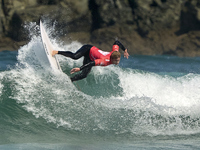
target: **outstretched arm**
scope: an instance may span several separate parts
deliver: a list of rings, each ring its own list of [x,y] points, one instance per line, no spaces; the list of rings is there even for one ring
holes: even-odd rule
[[[126,57],[128,59],[129,56],[128,51],[124,46],[122,43],[117,40],[116,40],[113,45],[114,47],[114,45],[118,45],[124,52],[124,57]]]
[[[113,45],[114,47],[114,45],[118,45],[124,52],[125,50],[126,49],[122,43],[117,40],[116,40]]]
[[[84,65],[79,68],[74,68],[69,72],[72,74],[76,72],[78,72],[86,68],[90,68],[94,66],[95,66],[95,61],[91,61],[93,62],[90,62]]]

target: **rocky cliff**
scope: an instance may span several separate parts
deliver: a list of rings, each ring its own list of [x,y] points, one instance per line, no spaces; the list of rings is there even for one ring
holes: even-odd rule
[[[0,0],[0,50],[16,50],[20,46],[28,42],[28,33],[25,32],[24,25],[29,22],[36,22],[38,25],[40,19],[45,20],[50,26],[53,25],[56,27],[56,33],[64,42],[70,42],[74,40],[79,41],[84,44],[89,43],[94,45],[104,50],[110,51],[110,49],[115,39],[118,38],[129,50],[130,54],[159,55],[166,54],[170,55],[187,56],[191,57],[196,56],[200,56],[200,1],[196,0]]]

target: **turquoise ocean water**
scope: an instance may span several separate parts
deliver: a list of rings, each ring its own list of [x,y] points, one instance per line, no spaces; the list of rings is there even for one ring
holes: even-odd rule
[[[178,149],[182,150],[195,149],[200,149],[200,58],[180,58],[172,56],[139,56],[133,55],[128,59],[122,58],[119,66],[94,67],[87,78],[74,84],[70,82],[68,77],[70,69],[74,67],[81,66],[82,60],[72,60],[62,56],[57,56],[63,71],[64,72],[52,71],[45,62],[38,59],[33,50],[43,48],[39,34],[32,34],[28,44],[13,52],[7,51],[0,52],[0,150],[50,150],[54,149],[81,150],[149,150]],[[51,38],[56,50],[64,50],[76,51],[82,44],[77,42],[73,42],[69,44],[61,44],[57,38]],[[50,37],[53,29],[47,28]]]

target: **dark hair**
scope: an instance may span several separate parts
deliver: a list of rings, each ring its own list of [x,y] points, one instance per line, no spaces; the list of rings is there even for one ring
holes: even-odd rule
[[[115,51],[111,54],[110,59],[116,59],[121,57],[121,55],[119,51]]]

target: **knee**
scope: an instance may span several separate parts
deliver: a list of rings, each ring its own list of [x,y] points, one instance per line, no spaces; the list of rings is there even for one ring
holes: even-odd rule
[[[73,59],[76,60],[80,58],[81,56],[82,55],[78,52],[77,52],[73,54]]]
[[[80,58],[78,55],[74,54],[72,59],[76,60]]]

